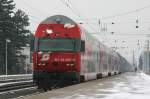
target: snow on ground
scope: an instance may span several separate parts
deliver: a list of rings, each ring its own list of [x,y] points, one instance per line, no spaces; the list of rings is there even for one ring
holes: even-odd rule
[[[100,85],[102,85],[103,87],[103,84],[100,83],[96,85],[98,87],[96,87],[93,89],[90,90],[92,91],[87,93],[91,93],[87,95],[84,93],[85,94],[81,94],[79,93],[78,95],[76,94],[73,95],[68,97],[65,97],[65,99],[150,99],[150,76],[143,73],[126,73],[124,76],[124,74],[120,76],[113,79],[109,80],[105,82],[104,83],[104,87],[105,86],[107,86],[102,88],[98,86]],[[112,85],[114,86],[109,86],[109,84]],[[93,91],[96,93],[98,94],[94,94]],[[98,92],[100,93],[97,93]]]
[[[128,74],[124,76],[123,75],[123,79],[127,80],[123,82],[119,82],[116,84],[115,85],[113,89],[119,90],[117,91],[119,92],[108,95],[102,99],[150,99],[150,76],[143,73],[137,73],[135,74]]]
[[[113,87],[111,88],[108,87],[100,89],[98,87],[94,90],[99,91],[101,91],[103,93],[105,92],[105,94],[101,94],[102,93],[90,95],[78,95],[76,94],[72,96],[66,97],[65,98],[83,99],[94,99],[98,98],[107,99],[150,99],[150,76],[143,73],[128,73],[124,75],[123,75],[118,78],[118,77],[114,79],[112,79],[112,81]],[[97,84],[100,85],[102,84]],[[103,98],[101,97],[104,96]],[[108,83],[107,81],[106,83]]]
[[[123,74],[111,77],[93,81],[88,82],[77,85],[72,86],[56,90],[50,91],[49,92],[37,95],[26,97],[23,99],[150,99],[150,76],[143,73],[127,73]]]

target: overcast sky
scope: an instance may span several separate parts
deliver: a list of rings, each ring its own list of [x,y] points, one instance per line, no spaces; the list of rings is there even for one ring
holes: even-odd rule
[[[143,46],[143,42],[144,42],[147,36],[143,34],[150,34],[150,0],[13,0],[16,4],[17,9],[21,9],[26,12],[29,16],[31,24],[30,23],[29,29],[30,29],[34,32],[41,21],[50,16],[58,14],[65,15],[71,18],[77,22],[84,22],[83,27],[84,27],[89,31],[92,33],[96,33],[98,34],[94,34],[97,38],[103,41],[109,46],[118,46],[120,52],[122,52],[129,57],[133,56],[128,52],[130,52],[134,49],[137,49],[137,43],[139,39],[141,44],[140,46]],[[98,23],[99,18],[102,24],[106,23],[107,27],[107,31],[102,33],[100,33],[101,31],[100,26]],[[139,30],[134,27],[137,25],[136,21],[138,18],[139,24],[138,22]],[[117,16],[121,14],[123,13],[130,12],[131,11],[132,13],[119,16]],[[114,32],[114,35],[111,34],[111,32]],[[136,11],[134,10],[139,9],[141,10]],[[117,17],[108,17],[110,16],[115,16]],[[64,5],[62,1],[65,1]],[[68,8],[65,4],[68,4]],[[111,24],[113,22],[116,24]],[[123,49],[121,48],[126,47]],[[145,7],[147,8],[142,8]]]
[[[31,26],[32,30],[35,30],[37,26],[37,24],[46,18],[46,17],[51,16],[56,14],[60,14],[65,15],[74,19],[75,20],[80,20],[82,19],[78,17],[77,14],[78,13],[83,17],[88,19],[101,18],[108,16],[116,15],[117,14],[135,10],[136,9],[137,9],[150,5],[150,0],[14,0],[16,4],[16,7],[23,10],[24,11],[29,15],[32,23],[30,24],[36,24],[33,26]],[[129,21],[135,21],[136,13],[133,13],[132,16],[122,16],[121,18],[125,20],[126,19],[124,18],[129,19]],[[145,13],[143,17],[147,19],[150,17],[150,15],[147,14],[149,10],[150,9],[146,9],[144,10],[139,12],[139,17],[142,13],[143,16],[143,12]],[[69,5],[74,9],[78,11],[74,12],[64,5],[61,1],[64,1],[69,4]],[[113,20],[113,18],[110,19]],[[92,21],[91,19],[90,21]]]

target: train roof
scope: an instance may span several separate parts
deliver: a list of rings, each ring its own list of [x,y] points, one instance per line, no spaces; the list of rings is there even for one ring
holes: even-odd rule
[[[76,25],[76,22],[69,18],[65,16],[61,15],[53,15],[55,16],[51,16],[46,19],[42,22],[40,23],[43,24],[68,24],[68,23],[72,25]]]

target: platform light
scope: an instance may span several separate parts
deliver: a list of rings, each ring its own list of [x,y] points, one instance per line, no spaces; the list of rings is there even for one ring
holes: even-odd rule
[[[8,44],[6,44],[12,42],[11,41],[10,39],[6,39],[6,43],[5,43],[6,45],[6,51],[5,49],[6,53],[6,64],[5,68],[6,72],[6,77],[8,73],[8,69],[7,71],[8,67],[7,69],[8,59],[7,58],[8,54],[7,56],[8,52]]]
[[[54,31],[50,29],[46,29],[46,33],[48,34],[52,34],[53,32]]]

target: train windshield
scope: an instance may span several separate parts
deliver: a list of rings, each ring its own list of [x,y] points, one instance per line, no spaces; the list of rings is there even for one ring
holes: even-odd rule
[[[78,39],[47,39],[43,38],[45,39],[39,39],[38,46],[39,44],[38,49],[40,51],[70,51],[75,52],[80,51],[80,40]]]

